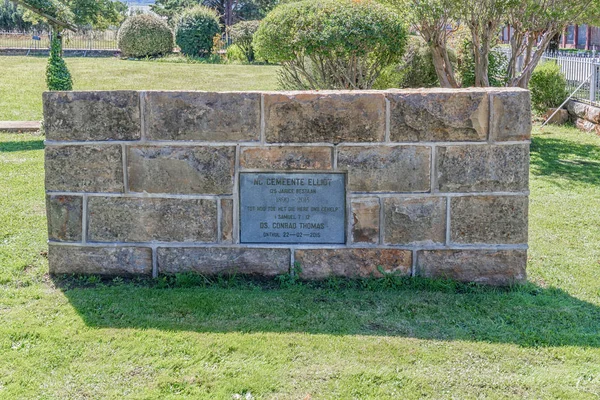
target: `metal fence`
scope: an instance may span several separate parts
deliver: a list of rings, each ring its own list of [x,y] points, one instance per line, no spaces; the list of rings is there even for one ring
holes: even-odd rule
[[[572,98],[580,101],[600,106],[600,57],[594,53],[584,54],[546,53],[542,58],[541,63],[550,62],[556,63],[560,68],[566,79],[568,92],[573,94]]]
[[[63,45],[64,49],[79,50],[117,50],[117,30],[107,30],[105,31],[82,31],[74,32],[66,31],[63,35],[64,41]],[[0,49],[21,49],[32,50],[49,49],[50,45],[50,33],[43,31],[37,32],[33,31],[27,32],[0,31]]]

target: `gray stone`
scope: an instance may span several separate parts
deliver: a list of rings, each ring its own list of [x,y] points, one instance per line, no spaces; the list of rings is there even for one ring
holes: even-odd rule
[[[401,142],[428,141],[483,141],[487,139],[489,119],[489,105],[487,93],[481,89],[477,90],[470,89],[454,90],[441,89],[425,90],[391,92],[387,96],[390,102],[390,137],[392,141]]]
[[[451,199],[451,242],[463,244],[526,244],[528,232],[528,196],[469,196],[467,197],[455,197]]]
[[[348,190],[359,192],[430,192],[430,166],[431,148],[422,146],[368,146],[364,147],[354,146],[343,146],[338,148],[338,169],[348,171]]]
[[[487,285],[504,286],[526,281],[526,270],[527,254],[525,250],[434,250],[430,251],[417,251],[417,257],[416,274],[422,277],[451,279],[466,282],[474,282]]]
[[[133,275],[151,275],[152,271],[152,251],[150,248],[138,247],[89,247],[59,246],[50,244],[48,257],[49,261],[49,270],[50,274],[87,274],[128,276]]]
[[[149,198],[91,197],[88,200],[88,240],[94,242],[217,242],[217,212],[216,201],[201,199],[171,199]]]
[[[517,144],[515,145],[472,145],[442,146],[436,148],[436,173],[437,177],[435,187],[442,192],[476,192],[499,191],[524,191],[528,190],[529,174],[529,144]]]
[[[136,140],[141,138],[141,130],[139,100],[139,93],[134,91],[93,91],[91,92],[47,92],[43,93],[44,113],[44,126],[47,140],[66,141]]]
[[[496,141],[529,140],[532,126],[531,119],[531,109],[530,94],[528,90],[511,88],[511,90],[497,91],[490,92],[492,100],[490,134],[490,139]]]
[[[383,276],[382,272],[402,276],[407,276],[411,274],[412,258],[412,252],[407,250],[387,249],[343,248],[345,249],[325,249],[295,250],[295,261],[301,266],[300,278],[315,280],[336,276],[356,278],[357,277],[379,277]]]
[[[46,206],[48,226],[48,236],[49,240],[79,242],[82,240],[82,197],[78,196],[46,195]]]
[[[130,146],[128,150],[128,165],[129,189],[134,192],[188,194],[231,194],[233,190],[233,183],[235,159],[235,147],[181,146]]]
[[[328,170],[332,168],[332,148],[328,147],[321,147],[309,146],[305,147],[297,146],[281,146],[279,147],[270,147],[242,148],[240,164],[241,168],[250,169],[295,170],[315,169],[322,170]]]
[[[187,140],[223,142],[228,141],[258,141],[260,132],[260,93],[228,92],[219,93],[211,92],[151,92],[145,92],[144,115],[147,138],[153,140]]]
[[[290,264],[290,249],[243,248],[217,247],[203,248],[199,247],[191,248],[172,248],[158,247],[158,269],[160,274],[172,274],[184,272],[194,272],[204,275],[246,275],[275,276],[288,273]]]
[[[385,102],[383,93],[356,92],[287,92],[264,94],[265,133],[267,142],[272,143],[282,142],[307,143],[323,142],[328,143],[353,142],[378,142],[384,140],[385,132]]]
[[[354,199],[351,201],[352,223],[352,229],[351,231],[353,243],[366,243],[375,244],[379,243],[380,208],[379,199],[377,198],[362,198],[360,199]]]
[[[425,244],[441,244],[445,243],[446,237],[446,199],[441,197],[409,198],[384,198],[384,244],[400,244],[404,245]]]
[[[572,100],[567,103],[567,109],[570,114],[575,118],[578,118],[585,119],[588,111],[588,105],[575,101]]]
[[[222,243],[233,243],[233,200],[229,199],[220,199],[221,215],[221,237],[220,239]]]
[[[575,121],[575,126],[579,129],[586,132],[594,132],[596,129],[596,124],[585,119],[580,118],[576,118]]]
[[[111,192],[123,192],[123,174],[122,151],[121,145],[87,145],[51,146],[47,145],[45,151],[45,182],[46,190],[51,191]]]

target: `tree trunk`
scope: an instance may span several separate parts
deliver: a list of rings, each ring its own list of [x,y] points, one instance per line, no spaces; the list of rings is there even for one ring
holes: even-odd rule
[[[446,88],[458,88],[459,86],[454,76],[454,73],[445,49],[439,47],[434,45],[430,44],[430,47],[432,54],[433,61],[436,73],[438,77],[441,87]]]

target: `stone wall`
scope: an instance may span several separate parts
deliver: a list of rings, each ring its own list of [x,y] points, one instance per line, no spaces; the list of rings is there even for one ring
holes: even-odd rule
[[[380,270],[411,276],[444,277],[490,284],[508,284],[525,280],[527,241],[529,143],[531,126],[529,92],[518,89],[431,90],[347,92],[261,92],[231,93],[128,91],[96,92],[53,92],[44,94],[46,141],[46,182],[50,272],[119,275],[153,275],[193,271],[204,274],[232,273],[268,276],[289,273],[292,265],[300,265],[302,279],[319,279],[331,276],[381,276]],[[239,229],[239,173],[247,171],[322,171],[346,173],[346,243],[341,245],[241,244]]]
[[[600,107],[597,107],[579,102],[575,101],[569,101],[567,104],[567,109],[570,117],[578,129],[588,132],[594,132],[600,136]]]

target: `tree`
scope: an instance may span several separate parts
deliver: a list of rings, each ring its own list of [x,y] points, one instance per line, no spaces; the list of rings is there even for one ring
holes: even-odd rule
[[[156,0],[155,4],[151,6],[152,11],[167,18],[172,23],[176,20],[176,16],[184,10],[199,4],[215,9],[220,14],[221,23],[224,27],[228,27],[239,21],[257,19],[262,19],[274,6],[278,4],[279,0]]]

